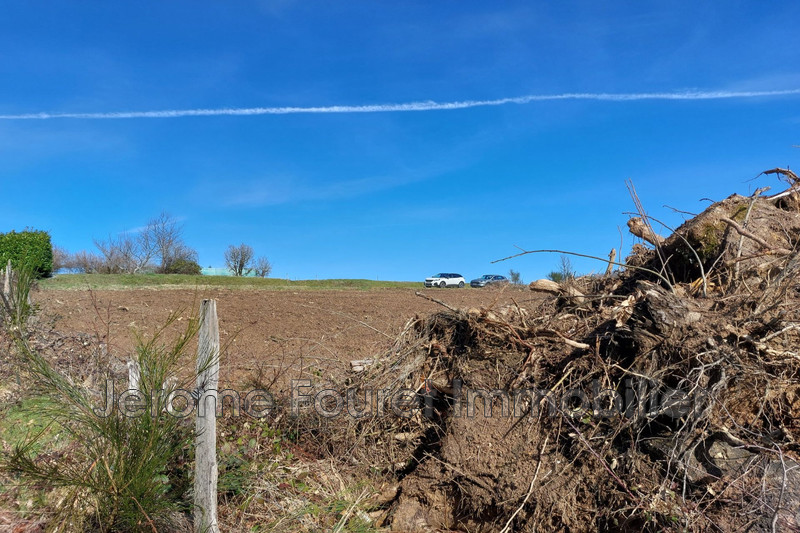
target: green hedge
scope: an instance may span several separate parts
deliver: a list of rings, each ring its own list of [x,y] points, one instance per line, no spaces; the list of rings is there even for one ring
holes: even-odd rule
[[[26,230],[21,232],[12,231],[4,234],[0,234],[0,268],[5,268],[9,259],[12,263],[12,268],[20,268],[23,264],[31,268],[37,277],[51,277],[53,266],[53,257],[51,239],[48,232],[33,230]]]

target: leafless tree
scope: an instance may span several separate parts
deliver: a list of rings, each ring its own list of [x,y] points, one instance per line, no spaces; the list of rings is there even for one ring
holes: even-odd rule
[[[150,220],[147,225],[139,229],[123,233],[116,237],[109,236],[108,240],[94,240],[95,245],[102,255],[102,266],[99,271],[110,273],[137,273],[147,270],[156,270],[163,273],[168,273],[176,262],[183,261],[197,262],[197,253],[183,242],[183,228],[174,217],[163,211],[159,216]]]
[[[146,239],[153,248],[155,253],[160,261],[160,266],[159,271],[164,272],[168,270],[170,264],[179,259],[186,259],[185,255],[189,250],[196,255],[196,252],[187,247],[183,241],[183,227],[179,224],[177,220],[166,212],[162,212],[158,217],[150,220],[142,233],[146,235]]]
[[[127,272],[128,262],[125,256],[129,254],[130,250],[125,249],[128,245],[122,240],[119,241],[113,237],[109,236],[108,240],[93,239],[95,246],[99,251],[101,255],[101,260],[103,265],[100,270],[104,273],[120,273]]]
[[[252,264],[254,256],[254,249],[250,246],[243,243],[238,246],[230,245],[225,252],[224,256],[227,268],[231,270],[235,276],[246,276],[254,270]]]
[[[124,233],[116,237],[109,236],[104,242],[95,238],[94,243],[102,255],[106,269],[110,273],[137,273],[146,269],[154,258],[155,250],[150,243],[150,238],[145,229],[137,233]]]
[[[267,258],[262,256],[257,259],[255,263],[254,270],[256,276],[263,278],[269,276],[272,269],[271,264]]]

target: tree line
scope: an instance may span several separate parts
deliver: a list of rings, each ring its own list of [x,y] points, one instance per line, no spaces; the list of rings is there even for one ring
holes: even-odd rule
[[[96,251],[81,251],[72,253],[59,246],[53,246],[53,271],[66,270],[81,273],[120,274],[155,273],[200,275],[201,271],[197,251],[184,242],[184,227],[178,220],[167,213],[163,211],[159,216],[152,219],[141,228],[104,239],[93,239]],[[243,243],[239,245],[229,245],[224,255],[227,268],[236,276],[245,276],[253,274],[260,277],[267,277],[271,271],[271,265],[266,257],[256,257],[252,247]]]

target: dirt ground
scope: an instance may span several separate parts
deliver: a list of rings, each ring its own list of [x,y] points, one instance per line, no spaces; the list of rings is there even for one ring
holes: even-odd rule
[[[36,292],[33,297],[35,303],[40,305],[42,316],[56,331],[70,335],[81,334],[93,335],[107,343],[110,354],[125,362],[134,349],[136,334],[151,335],[164,324],[172,313],[178,313],[179,319],[171,329],[176,331],[197,308],[201,299],[212,298],[217,300],[221,344],[225,347],[221,370],[221,387],[247,387],[257,380],[269,380],[271,373],[287,368],[293,368],[291,377],[301,377],[299,373],[310,368],[327,371],[347,370],[350,360],[369,358],[380,353],[393,342],[408,319],[444,309],[441,305],[416,295],[414,289],[287,291],[212,289],[201,292],[177,289],[138,289],[134,290],[45,290]],[[521,307],[533,297],[530,291],[509,286],[503,289],[419,289],[421,293],[455,307],[500,307],[517,302]]]

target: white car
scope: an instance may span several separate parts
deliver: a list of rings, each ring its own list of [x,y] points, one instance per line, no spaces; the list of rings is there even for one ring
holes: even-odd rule
[[[462,275],[453,273],[440,273],[430,277],[426,278],[424,282],[425,287],[435,287],[444,288],[449,286],[452,287],[464,288],[466,281]]]

